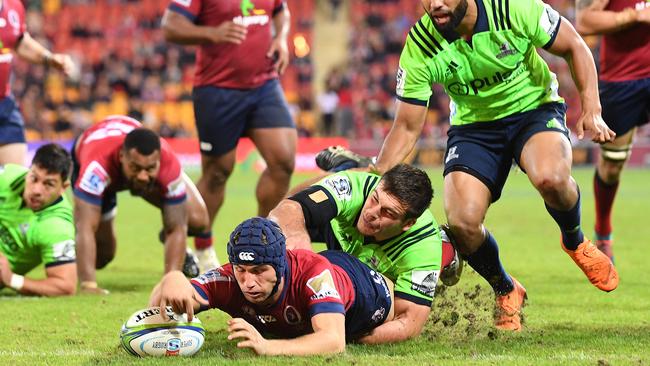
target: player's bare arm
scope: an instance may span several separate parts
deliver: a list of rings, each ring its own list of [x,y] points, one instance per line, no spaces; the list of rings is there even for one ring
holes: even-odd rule
[[[187,232],[187,214],[186,201],[176,204],[165,204],[162,209],[163,213],[163,230],[165,234],[165,273],[175,270],[180,270],[182,267],[183,259],[185,255]]]
[[[161,23],[164,36],[167,41],[175,43],[193,45],[191,44],[214,43],[229,43],[240,44],[246,38],[247,30],[245,26],[230,21],[222,23],[218,27],[196,25],[184,16],[176,12],[167,9],[164,14]]]
[[[645,23],[650,24],[650,8],[639,10],[632,8],[627,8],[621,11],[610,11],[605,9],[610,0],[576,0],[576,28],[581,35],[592,35],[613,33],[622,30],[626,29],[638,23]]]
[[[41,280],[37,280],[17,275],[13,273],[6,258],[0,252],[0,281],[7,287],[12,287],[18,292],[26,295],[57,296],[74,295],[76,291],[77,276],[75,263],[68,263],[50,267],[46,267],[46,278]]]
[[[397,297],[394,300],[394,310],[395,314],[393,319],[387,321],[373,330],[370,334],[359,339],[359,343],[370,344],[377,344],[403,341],[418,336],[422,331],[431,310],[429,306],[417,304],[413,302]]]
[[[425,122],[427,107],[403,102],[398,100],[396,106],[396,114],[394,122],[384,142],[376,162],[374,170],[381,175],[391,168],[403,161],[413,149],[420,135]]]
[[[53,53],[48,50],[33,38],[29,33],[25,32],[16,49],[17,54],[22,58],[34,64],[42,64],[53,67],[62,72],[67,76],[69,76],[73,73],[74,67],[73,61],[68,54]]]
[[[336,313],[321,313],[311,317],[311,324],[315,332],[292,339],[278,339],[268,340],[262,337],[258,331],[250,324],[243,319],[239,318],[232,319],[228,323],[228,330],[229,334],[228,339],[233,340],[238,339],[237,348],[251,348],[257,355],[311,355],[340,353],[345,350],[345,318],[344,314]]]
[[[87,202],[77,197],[74,197],[74,214],[76,233],[76,240],[77,270],[82,291],[87,287],[96,287],[96,268],[95,270],[97,252],[95,235],[99,226],[101,218],[101,207]]]
[[[190,322],[196,312],[203,306],[209,306],[208,302],[200,296],[182,272],[178,271],[169,271],[154,288],[150,296],[149,306],[159,306],[162,310],[167,306],[171,306],[175,313],[179,314],[186,313]]]
[[[273,57],[277,57],[274,66],[278,72],[278,73],[283,74],[289,64],[289,54],[287,40],[290,28],[290,14],[288,6],[284,5],[282,10],[275,14],[273,18],[274,28],[276,33],[272,43],[266,56],[271,58]]]
[[[596,68],[591,52],[586,44],[567,19],[562,18],[560,27],[555,40],[548,50],[552,53],[565,59],[570,67],[572,76],[580,95],[582,107],[582,111],[576,125],[576,131],[579,139],[583,139],[585,130],[591,132],[593,142],[602,143],[613,141],[616,135],[604,122],[601,115],[601,107],[598,92],[598,82]]]
[[[268,218],[271,220],[276,222],[281,228],[286,238],[286,243],[287,249],[306,249],[311,250],[311,240],[305,224],[305,220],[301,205],[295,201],[287,199],[283,199],[269,214]]]

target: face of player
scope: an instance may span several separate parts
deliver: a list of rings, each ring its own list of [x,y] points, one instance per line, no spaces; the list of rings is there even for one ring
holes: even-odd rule
[[[425,10],[433,22],[434,26],[441,32],[448,32],[457,28],[465,16],[468,8],[468,4],[467,0],[420,0]]]
[[[142,155],[134,148],[126,152],[120,151],[120,159],[123,173],[126,178],[128,187],[132,194],[143,194],[151,190],[158,175],[160,168],[160,151],[155,151],[149,155]]]
[[[262,304],[273,301],[270,296],[277,281],[275,269],[271,265],[265,264],[259,265],[233,265],[233,271],[239,286],[246,300],[255,304]],[[275,295],[279,295],[282,291],[278,291]]]
[[[412,219],[404,220],[406,210],[402,205],[395,197],[384,191],[382,182],[378,186],[366,201],[363,207],[357,224],[357,228],[362,235],[371,236],[378,240],[386,239],[397,235],[404,231],[408,230],[416,221]]]
[[[41,168],[36,165],[32,165],[26,177],[25,189],[23,193],[23,199],[26,206],[35,211],[45,208],[61,196],[70,184],[63,181],[60,173],[50,173],[45,169]]]

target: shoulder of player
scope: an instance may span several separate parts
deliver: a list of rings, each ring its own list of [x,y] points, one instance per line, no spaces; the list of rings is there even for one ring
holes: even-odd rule
[[[416,261],[419,263],[425,263],[432,260],[434,251],[430,250],[432,246],[440,244],[440,239],[438,226],[435,222],[428,220],[417,223],[402,236],[390,244],[383,248],[385,253],[393,262],[408,261]]]
[[[443,51],[444,43],[445,45],[444,37],[436,30],[427,14],[425,14],[410,28],[406,40],[407,44],[413,44],[418,51],[418,55],[423,59],[429,59],[433,58],[441,52]]]
[[[22,166],[14,164],[8,164],[3,167],[0,167],[0,189],[4,190],[8,189],[15,192],[22,191],[24,187],[25,179],[28,169]]]
[[[59,227],[64,227],[68,224],[73,225],[73,209],[69,202],[65,196],[62,196],[49,206],[35,213],[37,219],[36,222],[39,225],[46,225],[50,226],[48,229],[55,229]],[[48,224],[55,224],[51,226]]]

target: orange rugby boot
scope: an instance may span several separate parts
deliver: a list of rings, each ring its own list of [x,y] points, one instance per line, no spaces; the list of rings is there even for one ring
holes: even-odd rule
[[[607,255],[602,252],[586,238],[575,251],[569,250],[562,244],[563,249],[573,260],[588,278],[591,283],[598,288],[603,291],[609,292],[613,290],[618,286],[619,278],[616,270],[612,262]]]
[[[515,278],[511,276],[515,288],[507,294],[496,297],[495,322],[495,327],[502,330],[519,331],[522,329],[521,322],[521,311],[527,298],[526,290]]]

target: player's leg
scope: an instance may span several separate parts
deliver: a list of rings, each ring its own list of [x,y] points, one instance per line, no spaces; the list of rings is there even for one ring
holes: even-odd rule
[[[613,252],[612,248],[613,240],[613,231],[611,220],[612,209],[619,184],[621,174],[625,164],[629,159],[636,128],[622,135],[619,135],[613,142],[602,145],[600,151],[601,151],[593,178],[593,186],[596,212],[595,217],[595,243],[597,247],[611,259],[613,260]]]
[[[12,97],[7,97],[0,99],[0,110],[3,110],[0,114],[0,166],[11,163],[20,165],[24,165],[27,154],[27,146],[24,131],[24,122],[16,103]]]
[[[214,249],[209,217],[206,205],[197,188],[188,176],[183,174],[187,189],[188,235],[194,237],[194,244],[200,272],[206,272],[211,269],[218,267],[219,263],[216,253]]]
[[[247,126],[247,133],[256,146],[266,163],[266,167],[259,179],[256,189],[256,194],[258,202],[258,215],[265,217],[280,201],[287,193],[294,168],[297,142],[297,132],[286,102],[279,81],[274,79],[267,82],[256,90],[252,102],[252,109]]]
[[[618,275],[610,260],[592,244],[589,240],[585,238],[581,228],[580,195],[577,184],[571,176],[572,151],[567,135],[566,127],[560,125],[547,127],[552,125],[543,121],[550,117],[541,112],[538,116],[530,116],[538,122],[532,121],[529,127],[519,138],[525,141],[519,157],[519,164],[526,172],[531,182],[540,193],[545,203],[547,210],[559,226],[562,237],[562,247],[587,276],[592,284],[604,291],[612,291],[618,284]],[[563,122],[564,115],[549,118],[558,118]],[[542,127],[548,130],[538,130],[538,126]]]
[[[102,200],[101,214],[102,214],[100,223],[95,234],[96,246],[96,256],[95,269],[101,269],[105,267],[114,259],[116,251],[116,237],[114,227],[114,219],[117,213],[117,208],[116,193],[106,194]]]

